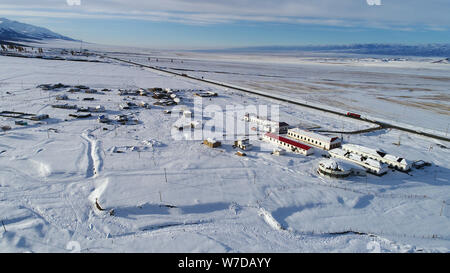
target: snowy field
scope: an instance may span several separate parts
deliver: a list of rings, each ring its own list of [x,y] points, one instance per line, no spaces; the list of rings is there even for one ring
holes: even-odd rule
[[[225,105],[272,105],[278,102],[155,71],[117,63],[96,63],[0,57],[0,111],[14,111],[50,115],[50,119],[39,122],[28,121],[28,126],[15,125],[16,119],[0,117],[0,126],[11,126],[11,130],[0,133],[0,252],[140,252],[372,252],[448,252],[450,248],[450,157],[447,143],[393,130],[382,130],[360,135],[344,135],[344,141],[381,149],[406,158],[411,162],[419,159],[431,162],[432,166],[406,173],[390,171],[384,176],[353,177],[343,180],[326,178],[317,174],[316,169],[322,152],[317,149],[315,154],[307,157],[291,153],[278,157],[266,150],[257,148],[247,152],[247,157],[236,156],[230,140],[224,140],[221,147],[213,150],[201,144],[201,140],[175,140],[172,127],[176,120],[162,111],[167,108],[153,105],[154,99],[150,97],[137,97],[152,105],[151,109],[119,110],[125,96],[118,96],[118,89],[159,87],[181,89],[182,104],[188,109],[193,109],[193,88],[218,92],[218,97],[203,100],[204,106],[217,105],[225,109]],[[423,96],[448,96],[448,78],[442,70],[393,68],[388,73],[383,66],[345,64],[341,66],[308,64],[302,66],[313,69],[299,75],[288,67],[284,70],[263,67],[257,72],[277,76],[263,77],[248,74],[252,66],[231,64],[229,69],[243,75],[196,72],[200,75],[233,84],[258,87],[272,86],[275,92],[308,95],[311,100],[332,94],[334,103],[346,103],[345,107],[363,113],[372,113],[377,109],[386,109],[384,117],[418,115],[417,124],[434,128],[448,125],[448,111],[399,107],[376,97],[387,96],[386,89],[398,96],[405,92],[418,99]],[[294,125],[301,124],[328,130],[357,130],[369,128],[373,125],[295,106],[280,104],[280,119]],[[86,119],[75,119],[68,116],[75,110],[55,109],[50,106],[61,102],[80,106],[105,106],[107,116],[129,113],[139,120],[138,125],[108,125],[97,122],[97,113]],[[47,92],[35,87],[42,83],[61,83],[71,85],[85,85],[98,90],[105,88],[113,90],[100,94],[67,93],[68,87]],[[160,65],[198,69],[205,61],[185,61],[174,64],[167,60]],[[433,79],[417,77],[416,71],[434,74]],[[219,62],[216,67],[208,65],[208,70],[223,70],[226,62]],[[69,95],[69,101],[56,101],[56,95]],[[449,104],[445,99],[435,99],[433,103]],[[356,93],[340,91],[345,81],[346,89]],[[287,85],[300,86],[303,81],[306,87],[292,88]],[[373,90],[377,95],[367,95],[367,89]],[[94,97],[95,101],[82,101],[88,97]],[[262,142],[256,139],[253,144],[258,147]],[[137,61],[145,57],[129,56]],[[100,212],[95,202],[105,210]],[[401,85],[406,90],[398,92]]]
[[[437,62],[440,58],[398,58],[338,57],[310,57],[290,55],[272,56],[267,54],[255,55],[188,53],[152,53],[131,55],[124,53],[115,53],[114,55],[121,58],[155,66],[200,78],[224,82],[285,97],[322,105],[326,107],[359,113],[366,116],[417,126],[429,130],[440,131],[442,136],[447,134],[449,129],[450,103],[449,87],[450,83],[450,65],[446,62]]]

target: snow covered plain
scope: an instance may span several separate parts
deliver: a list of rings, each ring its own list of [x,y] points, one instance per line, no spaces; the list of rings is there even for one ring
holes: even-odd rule
[[[450,101],[449,89],[450,81],[450,64],[446,63],[435,63],[443,58],[394,58],[385,57],[369,58],[365,56],[333,56],[315,57],[288,55],[273,56],[268,54],[243,55],[245,54],[193,53],[187,52],[162,54],[151,53],[131,55],[118,53],[114,55],[138,62],[160,67],[177,72],[207,79],[229,83],[246,88],[254,89],[289,98],[302,100],[323,105],[329,108],[338,108],[344,111],[357,112],[363,115],[424,128],[430,130],[439,131],[441,135],[445,135],[449,129]]]
[[[0,177],[0,252],[64,252],[68,251],[97,252],[369,252],[373,251],[400,252],[448,252],[450,248],[450,156],[447,148],[450,144],[393,130],[383,130],[365,134],[344,136],[344,141],[379,148],[413,161],[420,159],[431,162],[433,166],[407,174],[391,171],[385,176],[354,177],[346,180],[330,179],[317,175],[316,166],[321,159],[320,152],[308,157],[290,153],[280,157],[272,156],[269,151],[254,149],[245,157],[235,156],[231,140],[223,141],[223,146],[217,149],[209,149],[198,141],[172,139],[172,129],[175,119],[163,113],[164,107],[120,111],[119,105],[124,99],[117,92],[118,88],[157,87],[180,89],[203,89],[218,92],[220,97],[202,100],[205,106],[210,105],[271,105],[278,102],[208,85],[184,78],[118,63],[91,63],[0,57],[0,109],[50,115],[51,119],[24,127],[15,125],[13,119],[0,117],[0,124],[12,126],[12,130],[0,134]],[[282,103],[280,107],[280,119],[292,124],[309,124],[332,130],[359,130],[373,125]],[[95,118],[75,120],[67,115],[75,111],[50,108],[59,94],[68,94],[70,104],[81,106],[104,105],[109,116],[130,112],[141,121],[136,125],[106,125],[98,123]],[[83,84],[98,89],[109,88],[114,91],[101,94],[66,93],[67,89],[56,91],[43,91],[36,85],[59,82],[71,85]],[[193,93],[186,90],[180,94],[188,108],[192,109]],[[142,142],[149,139],[158,141],[152,148]],[[126,150],[126,146],[141,147],[141,152]],[[138,97],[150,103],[155,101],[150,97]],[[112,153],[114,147],[122,149],[124,153]],[[95,101],[81,101],[85,97],[94,97]],[[99,211],[95,205],[96,200],[105,211]],[[223,82],[231,79],[221,76]],[[400,139],[401,145],[394,145]]]

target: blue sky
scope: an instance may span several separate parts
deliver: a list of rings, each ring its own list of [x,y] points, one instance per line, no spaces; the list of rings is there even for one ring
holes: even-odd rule
[[[250,46],[370,43],[402,43],[409,44],[432,43],[450,43],[450,1],[446,0],[419,1],[415,0],[339,0],[226,0],[108,0],[81,0],[78,6],[76,0],[42,0],[38,2],[29,0],[3,0],[0,4],[0,16],[45,27],[64,35],[90,42],[108,44],[176,49],[245,47]],[[372,2],[379,5],[368,5]]]

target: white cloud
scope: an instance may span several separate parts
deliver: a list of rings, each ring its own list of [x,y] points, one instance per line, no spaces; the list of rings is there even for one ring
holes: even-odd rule
[[[83,0],[42,0],[38,2],[34,0],[2,0],[0,7],[0,16],[14,15],[27,16],[93,18],[126,18],[143,20],[177,22],[188,24],[209,24],[226,23],[239,21],[329,25],[352,26],[362,26],[388,28],[410,28],[416,26],[426,27],[431,25],[435,29],[447,29],[450,25],[450,18],[447,13],[450,9],[450,0],[412,0],[408,1],[400,0],[385,0],[381,5],[381,0],[220,0]]]

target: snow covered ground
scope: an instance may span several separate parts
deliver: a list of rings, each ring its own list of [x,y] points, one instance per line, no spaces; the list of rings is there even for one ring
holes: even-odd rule
[[[112,55],[142,63],[155,66],[201,78],[224,82],[289,98],[322,105],[331,108],[337,108],[345,111],[356,112],[366,116],[417,126],[430,130],[439,131],[441,135],[447,134],[449,129],[450,97],[448,92],[450,67],[447,63],[435,63],[439,58],[400,58],[334,57],[310,57],[290,55],[273,56],[269,55],[257,55],[186,53],[159,54],[153,53],[130,55],[123,53],[116,53]]]
[[[119,107],[125,97],[118,95],[118,88],[145,88],[160,87],[186,90],[179,93],[186,108],[192,109],[194,97],[190,89],[202,89],[217,92],[219,96],[211,99],[203,98],[203,106],[216,105],[225,109],[225,105],[272,105],[279,102],[213,86],[184,78],[120,63],[96,63],[0,57],[0,111],[15,111],[50,115],[50,119],[40,122],[28,121],[28,126],[15,125],[15,119],[0,117],[0,125],[13,127],[0,135],[0,184],[0,252],[65,252],[69,251],[96,252],[425,252],[448,252],[450,248],[450,159],[448,148],[450,144],[394,130],[382,130],[360,135],[344,135],[344,142],[379,148],[412,161],[421,159],[432,163],[431,167],[406,173],[390,171],[386,176],[353,177],[345,180],[326,178],[316,173],[317,164],[323,159],[320,150],[308,157],[291,153],[279,157],[271,155],[269,150],[255,148],[244,157],[236,156],[232,140],[223,140],[221,148],[211,149],[201,144],[201,140],[175,140],[172,128],[177,119],[162,112],[165,107],[152,105],[155,100],[150,97],[138,97],[135,103],[143,100],[151,104],[151,109],[140,108],[121,111]],[[370,124],[281,103],[280,119],[294,125],[298,124],[330,130],[356,130],[370,128]],[[136,125],[111,125],[98,123],[96,118],[77,119],[67,116],[75,110],[54,109],[51,104],[73,103],[79,106],[105,106],[108,117],[131,112],[140,122]],[[36,85],[59,82],[70,85],[85,85],[99,90],[106,88],[113,90],[102,94],[67,93],[67,89],[43,91]],[[256,77],[224,74],[216,79],[234,84],[246,77],[255,84]],[[434,124],[443,125],[447,119],[434,112]],[[67,94],[69,101],[56,101],[56,95]],[[417,79],[417,84],[428,85],[427,79]],[[243,69],[234,66],[229,69],[241,74]],[[252,140],[255,147],[263,144],[260,140]],[[394,112],[403,114],[403,109],[397,107]],[[94,97],[95,101],[82,101],[88,97]],[[360,71],[360,66],[346,68]],[[299,77],[295,82],[303,81],[306,77]],[[264,68],[256,73],[269,72]],[[100,212],[95,203],[105,210]],[[115,148],[124,152],[114,153]],[[357,77],[351,81],[362,81]]]

